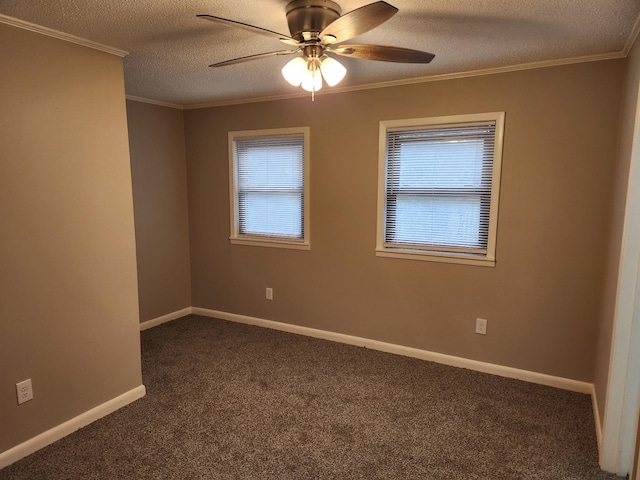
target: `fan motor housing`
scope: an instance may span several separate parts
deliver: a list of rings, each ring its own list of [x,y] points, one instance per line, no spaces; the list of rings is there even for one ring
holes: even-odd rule
[[[286,5],[286,15],[291,37],[299,41],[309,40],[302,34],[307,33],[318,33],[335,20],[341,16],[341,9],[338,4],[330,0],[295,0]]]

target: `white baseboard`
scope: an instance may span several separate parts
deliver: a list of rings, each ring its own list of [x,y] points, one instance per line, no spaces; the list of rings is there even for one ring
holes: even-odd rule
[[[587,394],[591,394],[593,390],[593,384],[560,377],[488,363],[463,358],[369,339],[311,328],[242,315],[196,307],[192,307],[193,314],[215,318],[288,332],[377,350],[434,362],[447,365],[500,376]]]
[[[237,314],[197,307],[188,307],[181,310],[141,323],[139,329],[144,330],[192,314],[252,325],[343,343],[434,362],[447,365],[558,388],[591,395],[599,449],[602,441],[602,431],[596,394],[593,384],[555,376],[478,361],[349,335]],[[0,454],[0,469],[5,467],[103,417],[143,397],[146,392],[143,384],[133,389],[8,450]]]
[[[593,384],[591,392],[593,412],[596,432],[596,436],[599,455],[600,458],[602,444],[602,425],[600,420],[599,407],[597,398],[597,394],[595,388]]]
[[[147,393],[143,384],[129,391],[81,414],[14,447],[4,452],[0,453],[0,469],[5,467],[37,451],[107,415],[143,397]]]
[[[140,330],[142,331],[159,325],[163,323],[177,319],[192,313],[192,307],[188,307],[153,319],[140,323]]]

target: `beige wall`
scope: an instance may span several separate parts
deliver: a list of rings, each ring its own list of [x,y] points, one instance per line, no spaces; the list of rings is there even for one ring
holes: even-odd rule
[[[187,153],[193,305],[364,337],[589,382],[593,380],[595,346],[602,287],[603,253],[607,245],[619,117],[620,87],[625,62],[621,60],[583,64],[331,95],[269,102],[185,111],[185,126]],[[497,243],[497,267],[491,268],[375,257],[378,125],[381,120],[484,112],[506,111],[506,121],[502,184]],[[311,252],[234,245],[229,244],[229,217],[227,131],[294,126],[311,126]],[[488,336],[473,334],[476,316],[489,319]],[[266,286],[274,288],[274,301],[264,300]]]
[[[600,421],[603,422],[606,406],[606,398],[616,297],[619,271],[619,267],[627,190],[637,102],[638,88],[640,80],[640,42],[636,41],[625,63],[622,93],[621,116],[619,122],[619,142],[617,156],[613,164],[614,170],[614,196],[608,229],[609,234],[606,252],[606,267],[604,273],[604,287],[602,295],[602,306],[599,319],[594,382],[599,409]]]
[[[0,453],[142,384],[140,357],[134,231],[123,78],[121,58],[31,32],[0,24],[0,180]],[[31,377],[35,399],[18,407],[16,403],[15,383]]]
[[[127,101],[127,110],[135,218],[140,316],[142,322],[191,306],[191,297],[186,172],[183,115],[181,110],[131,101]]]

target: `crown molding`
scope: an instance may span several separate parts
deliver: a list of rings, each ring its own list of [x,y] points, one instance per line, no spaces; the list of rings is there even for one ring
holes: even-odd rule
[[[214,107],[238,105],[242,104],[257,103],[271,101],[282,100],[306,97],[311,98],[311,94],[305,91],[295,92],[297,93],[284,94],[260,97],[217,101],[194,104],[187,104],[182,107],[186,110],[197,109]],[[316,92],[315,95],[318,96],[335,93],[334,91],[327,91],[323,92]]]
[[[535,69],[591,62],[625,58],[628,55],[624,52],[614,52],[610,53],[543,61],[477,70],[419,77],[345,87],[338,87],[316,92],[316,96],[359,91],[423,83],[458,79],[514,72]],[[263,97],[193,104],[183,105],[184,110],[216,107],[297,98],[309,96],[307,92],[296,93]],[[640,28],[640,23],[636,23],[637,27]]]
[[[459,79],[480,76],[492,75],[527,70],[545,68],[591,62],[625,58],[624,53],[620,52],[611,53],[544,61],[533,62],[521,64],[462,72],[434,75],[386,82],[382,82],[343,88],[335,89],[331,92],[327,91],[326,94],[382,88],[422,83]]]
[[[183,105],[167,102],[130,95],[125,95],[125,97],[127,100],[156,105],[181,110],[185,109]]]
[[[121,57],[127,56],[129,52],[105,45],[82,38],[29,22],[16,18],[1,14],[0,15],[0,23],[10,25],[19,28],[55,38],[65,41],[83,46]]]

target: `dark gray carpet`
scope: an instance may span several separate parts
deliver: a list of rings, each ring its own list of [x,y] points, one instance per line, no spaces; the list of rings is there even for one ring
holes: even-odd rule
[[[590,396],[326,341],[196,316],[191,316],[142,332],[143,374],[148,396],[26,458],[0,471],[0,479],[443,479],[560,479],[565,480],[620,479],[599,471]]]

